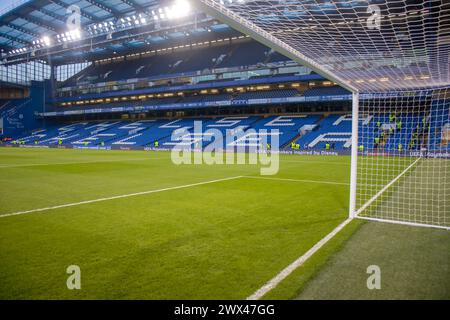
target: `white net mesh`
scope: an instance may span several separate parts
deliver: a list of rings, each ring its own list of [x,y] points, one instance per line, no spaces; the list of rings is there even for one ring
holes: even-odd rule
[[[275,38],[315,62],[319,68],[334,75],[361,91],[377,91],[395,88],[413,88],[429,86],[442,86],[449,83],[450,31],[450,0],[430,0],[426,1],[412,0],[279,0],[275,1],[231,0],[197,0],[216,11],[221,13],[263,35],[266,39]]]
[[[357,207],[360,216],[413,223],[450,227],[450,118],[449,114],[450,100],[450,87],[432,90],[392,92],[372,95],[368,99],[363,96],[360,101],[359,146],[357,185]]]
[[[449,187],[450,165],[449,155],[450,27],[450,0],[273,0],[256,1],[250,0],[192,0],[208,13],[277,50],[352,91],[360,93],[359,144],[356,209],[359,215],[364,217],[446,227],[450,227]]]

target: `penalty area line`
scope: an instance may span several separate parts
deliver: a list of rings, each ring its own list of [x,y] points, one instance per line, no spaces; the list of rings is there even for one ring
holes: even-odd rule
[[[214,183],[241,178],[243,176],[234,176],[232,177],[224,178],[183,185],[164,188],[145,191],[133,193],[114,196],[95,199],[82,201],[78,202],[59,205],[48,207],[41,208],[22,211],[12,213],[0,214],[0,218],[2,218],[33,213],[46,211],[75,206],[100,202],[131,197],[150,194],[192,187]]]
[[[354,219],[348,218],[327,235],[318,242],[310,249],[304,254],[284,269],[254,293],[246,299],[249,300],[258,300],[266,294],[273,289],[282,281],[286,278],[293,272],[301,266],[313,255],[320,249],[339,232],[350,222]]]

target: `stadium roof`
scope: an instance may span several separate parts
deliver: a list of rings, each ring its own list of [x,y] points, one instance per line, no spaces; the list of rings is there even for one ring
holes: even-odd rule
[[[159,1],[155,0],[21,0],[19,5],[12,9],[3,13],[0,17],[0,45],[4,48],[17,48],[33,43],[31,42],[38,39],[43,35],[55,35],[66,31],[66,23],[68,10],[71,11],[70,6],[75,5],[80,8],[82,26],[87,26],[96,22],[101,22],[116,19],[127,14],[139,12],[143,12],[156,5]]]
[[[214,37],[215,33],[237,33],[226,25],[221,24],[202,13],[192,8],[186,9],[186,0],[20,0],[15,7],[0,12],[0,48],[3,58],[9,60],[22,58],[26,60],[41,55],[40,59],[46,60],[51,54],[53,61],[73,57],[77,55],[87,59],[89,53],[104,54],[112,54],[118,51],[137,48],[144,45],[175,41],[179,38],[201,34],[204,37]],[[73,13],[79,13],[79,27],[75,30],[71,29],[72,17]],[[169,10],[172,10],[173,19],[169,19]],[[59,53],[55,60],[55,52]],[[86,48],[87,43],[90,47]]]

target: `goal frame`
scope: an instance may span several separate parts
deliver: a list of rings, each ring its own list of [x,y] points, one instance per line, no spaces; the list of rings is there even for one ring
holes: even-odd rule
[[[435,225],[368,217],[360,216],[361,208],[366,207],[397,181],[404,172],[386,185],[383,189],[359,209],[356,208],[357,196],[358,158],[358,142],[359,120],[360,94],[362,94],[358,88],[331,71],[325,68],[316,62],[292,47],[261,28],[218,3],[214,0],[191,0],[194,7],[206,13],[236,30],[251,37],[255,40],[300,64],[311,69],[311,70],[351,92],[352,96],[352,122],[350,184],[349,206],[348,217],[350,220],[356,218],[368,220],[435,228],[445,229],[450,230],[450,227]]]

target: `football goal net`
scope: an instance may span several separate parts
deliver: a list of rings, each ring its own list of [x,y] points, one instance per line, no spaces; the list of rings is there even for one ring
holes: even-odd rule
[[[286,56],[348,90],[353,96],[352,115],[352,156],[349,216],[359,218],[450,229],[450,115],[450,2],[446,0],[338,0],[334,1],[308,0],[192,0],[199,8],[212,16]]]
[[[359,103],[358,147],[355,216],[366,219],[385,220],[402,223],[427,226],[450,227],[450,194],[449,125],[450,88],[436,88],[431,90],[397,91],[392,93],[372,94],[360,98]]]

